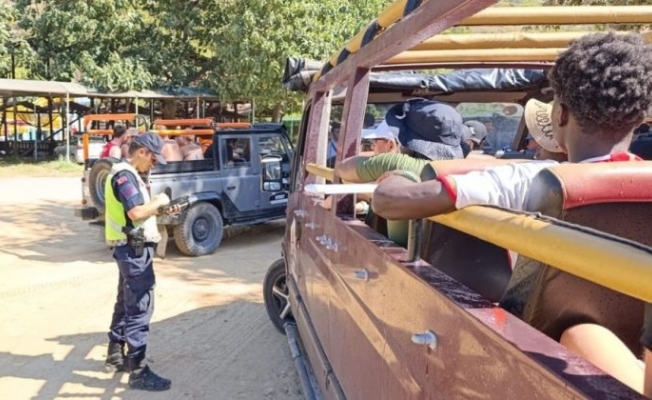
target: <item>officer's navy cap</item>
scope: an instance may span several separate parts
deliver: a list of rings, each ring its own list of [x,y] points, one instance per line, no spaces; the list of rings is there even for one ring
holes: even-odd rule
[[[139,135],[134,138],[134,142],[143,147],[151,151],[155,156],[157,164],[166,164],[166,161],[162,154],[164,143],[163,139],[158,135],[153,132],[149,131],[140,135]]]

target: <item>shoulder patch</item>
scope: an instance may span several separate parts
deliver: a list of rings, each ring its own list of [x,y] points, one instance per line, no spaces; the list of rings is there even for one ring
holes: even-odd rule
[[[119,185],[121,185],[127,182],[128,182],[128,180],[127,176],[123,176],[125,175],[121,176],[116,180],[116,184]]]

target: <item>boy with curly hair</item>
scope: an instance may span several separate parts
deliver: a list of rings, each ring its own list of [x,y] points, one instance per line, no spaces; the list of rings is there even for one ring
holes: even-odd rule
[[[628,152],[634,129],[639,126],[652,106],[652,47],[645,42],[641,35],[633,33],[622,35],[611,32],[586,35],[570,44],[569,48],[560,54],[548,76],[554,93],[554,102],[550,112],[552,129],[549,133],[571,163],[606,162],[640,160]],[[418,178],[404,171],[390,173],[382,176],[373,197],[373,210],[379,215],[392,220],[425,218],[473,205],[492,205],[515,210],[524,210],[529,187],[538,172],[558,162],[546,160],[499,166],[479,172],[442,177],[438,180],[420,183]],[[559,342],[636,390],[643,391],[643,370],[636,359],[613,333],[598,325],[584,324],[568,328]]]

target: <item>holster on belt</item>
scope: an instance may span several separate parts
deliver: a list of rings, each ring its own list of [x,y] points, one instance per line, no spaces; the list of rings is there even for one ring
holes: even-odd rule
[[[144,228],[142,227],[136,228],[124,227],[123,231],[127,236],[127,244],[134,249],[134,253],[136,257],[141,257],[144,252],[145,243]]]

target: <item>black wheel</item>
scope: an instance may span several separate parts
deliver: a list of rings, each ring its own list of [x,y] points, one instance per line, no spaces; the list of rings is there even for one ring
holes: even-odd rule
[[[214,252],[222,241],[223,235],[223,222],[222,217],[218,209],[212,204],[205,202],[198,202],[191,206],[184,214],[180,224],[174,227],[174,239],[175,243],[181,252],[190,256],[199,256],[209,254]]]
[[[284,259],[279,259],[270,266],[265,277],[263,289],[264,301],[267,312],[270,319],[273,324],[281,333],[286,333],[283,326],[286,321],[293,321],[289,299],[289,291],[286,280],[287,276],[285,261]]]
[[[96,209],[98,210],[99,214],[104,214],[105,210],[105,183],[113,164],[120,161],[112,158],[97,159],[91,168],[89,175],[89,187],[90,195]]]

